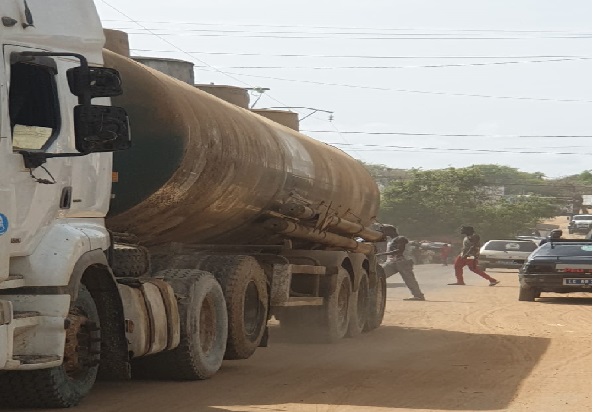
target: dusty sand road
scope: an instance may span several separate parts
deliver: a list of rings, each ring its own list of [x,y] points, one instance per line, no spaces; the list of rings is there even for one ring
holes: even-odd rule
[[[516,271],[490,272],[502,282],[497,287],[488,287],[486,281],[471,273],[466,273],[467,287],[445,286],[452,278],[452,266],[424,265],[416,268],[418,279],[429,301],[423,302],[403,302],[408,293],[397,274],[389,279],[387,314],[383,326],[371,333],[333,345],[289,343],[278,326],[271,329],[271,347],[259,349],[250,360],[225,362],[221,371],[210,381],[177,383],[171,382],[152,382],[100,383],[76,411],[126,412],[135,411],[185,411],[189,412],[240,411],[297,411],[301,412],[410,410],[417,411],[591,411],[591,299],[589,294],[556,295],[548,294],[537,303],[517,302],[518,286]]]

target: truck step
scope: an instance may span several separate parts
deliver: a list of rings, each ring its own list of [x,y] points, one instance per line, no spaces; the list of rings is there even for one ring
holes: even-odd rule
[[[18,328],[28,327],[35,326],[39,324],[40,316],[40,312],[30,311],[14,311],[13,314],[13,322],[15,327]]]
[[[32,365],[35,364],[43,364],[53,362],[60,360],[60,356],[56,355],[14,355],[13,358],[14,360],[19,362],[22,364]]]
[[[274,306],[288,307],[299,306],[319,306],[323,305],[323,297],[289,297],[288,300],[282,303]]]
[[[35,311],[15,311],[13,314],[13,318],[16,319],[20,319],[24,318],[35,317],[40,315],[40,313]]]
[[[10,275],[6,280],[2,281],[0,281],[0,289],[8,289],[21,287],[25,286],[25,281],[24,276],[20,275]]]

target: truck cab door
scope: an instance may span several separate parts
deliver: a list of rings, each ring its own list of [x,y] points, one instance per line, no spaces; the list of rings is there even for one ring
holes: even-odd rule
[[[69,93],[65,70],[75,64],[49,57],[32,58],[27,61],[14,59],[17,52],[41,50],[10,45],[4,45],[3,50],[4,63],[2,70],[1,110],[1,134],[3,142],[3,151],[2,184],[10,197],[8,209],[13,211],[8,223],[10,238],[10,256],[26,256],[32,253],[51,222],[61,215],[71,199],[68,194],[71,189],[70,160],[66,158],[57,158],[47,159],[47,163],[35,168],[26,168],[23,156],[19,151],[55,153],[68,152],[72,147],[70,114],[76,99]]]

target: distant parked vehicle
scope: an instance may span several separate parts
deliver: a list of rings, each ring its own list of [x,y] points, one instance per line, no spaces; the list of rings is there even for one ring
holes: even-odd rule
[[[569,234],[577,233],[586,234],[592,229],[592,214],[580,214],[578,215],[574,215],[571,220],[568,226],[568,230]]]
[[[479,261],[480,266],[484,269],[489,268],[513,268],[517,269],[522,267],[528,257],[538,247],[533,240],[490,240],[484,244],[480,250]]]
[[[592,292],[592,240],[572,239],[556,239],[546,243],[533,252],[519,272],[520,289],[519,296],[519,301],[533,301],[540,296],[542,292],[566,293],[575,292]]]

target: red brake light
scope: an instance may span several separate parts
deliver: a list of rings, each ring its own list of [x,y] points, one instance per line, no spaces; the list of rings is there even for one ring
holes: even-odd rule
[[[566,273],[586,273],[587,271],[588,270],[582,269],[565,268],[564,271]]]

